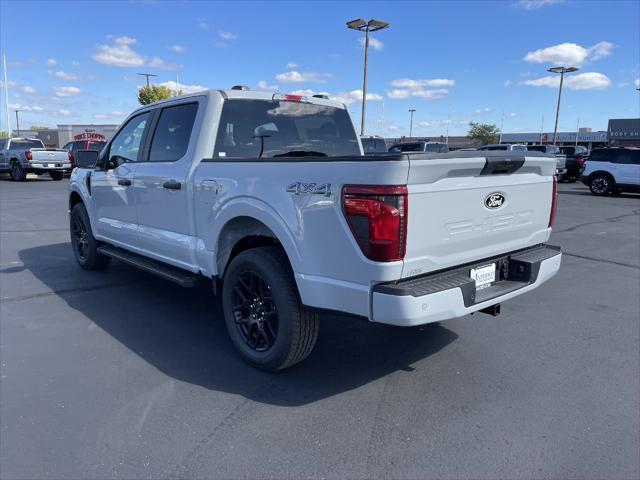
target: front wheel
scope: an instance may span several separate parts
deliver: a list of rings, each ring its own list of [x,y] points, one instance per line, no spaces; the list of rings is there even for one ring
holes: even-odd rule
[[[78,203],[71,209],[70,220],[70,226],[71,242],[75,258],[80,267],[86,270],[95,270],[104,269],[112,259],[98,253],[98,242],[93,236],[88,215],[84,206],[82,203]]]
[[[613,190],[613,182],[611,178],[606,175],[597,175],[592,177],[589,183],[590,191],[595,195],[600,196],[609,195]]]
[[[64,175],[64,171],[60,170],[61,171],[50,171],[49,174],[53,181],[59,181],[63,179]]]
[[[10,170],[10,174],[13,181],[25,182],[26,178],[26,173],[24,169],[22,167],[19,162],[15,161],[11,164]]]
[[[241,252],[232,260],[224,276],[222,298],[226,326],[234,346],[245,361],[258,368],[272,371],[284,369],[305,359],[311,352],[317,340],[319,328],[319,317],[317,312],[310,311],[301,305],[295,283],[284,252],[279,247],[260,247]]]

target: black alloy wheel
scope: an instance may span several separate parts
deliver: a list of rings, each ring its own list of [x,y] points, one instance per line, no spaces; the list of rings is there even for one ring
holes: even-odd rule
[[[248,346],[258,352],[265,352],[273,346],[278,334],[278,316],[275,303],[271,292],[271,288],[259,274],[253,271],[245,271],[238,276],[233,287],[232,304],[232,309],[236,327]]]

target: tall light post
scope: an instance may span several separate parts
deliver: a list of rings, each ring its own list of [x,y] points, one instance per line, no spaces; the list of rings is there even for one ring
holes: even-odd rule
[[[414,112],[417,110],[413,109],[409,109],[408,111],[410,112],[410,133],[409,138],[412,139],[412,130],[413,118]]]
[[[368,57],[369,37],[369,33],[388,28],[390,23],[379,20],[372,19],[367,22],[362,19],[358,19],[347,22],[347,28],[365,32],[364,53],[364,64],[363,91],[361,121],[361,130],[360,134],[364,136],[365,130],[366,97],[367,89],[367,77]]]
[[[15,109],[16,123],[17,130],[18,134],[18,137],[20,137],[20,133],[19,118],[18,114],[20,110],[19,109]],[[9,133],[10,135],[10,132]]]
[[[146,86],[149,87],[150,85],[149,77],[156,77],[159,75],[147,73],[137,73],[138,75],[143,76],[146,78]]]
[[[556,145],[557,130],[561,98],[563,83],[564,73],[571,73],[580,69],[573,67],[563,67],[553,67],[547,70],[548,72],[561,74],[557,106],[555,122],[553,141],[553,145]]]

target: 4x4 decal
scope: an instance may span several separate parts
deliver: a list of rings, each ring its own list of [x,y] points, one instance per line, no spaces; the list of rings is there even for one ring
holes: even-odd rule
[[[331,184],[327,183],[320,184],[312,183],[298,182],[294,182],[287,186],[286,192],[295,194],[296,195],[310,194],[311,195],[322,195],[327,197],[331,196]]]

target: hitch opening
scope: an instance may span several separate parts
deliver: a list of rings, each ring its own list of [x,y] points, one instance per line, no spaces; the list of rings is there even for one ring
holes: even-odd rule
[[[501,306],[500,304],[496,304],[491,306],[490,306],[480,310],[481,313],[483,313],[491,315],[495,317],[497,317],[501,312]]]

